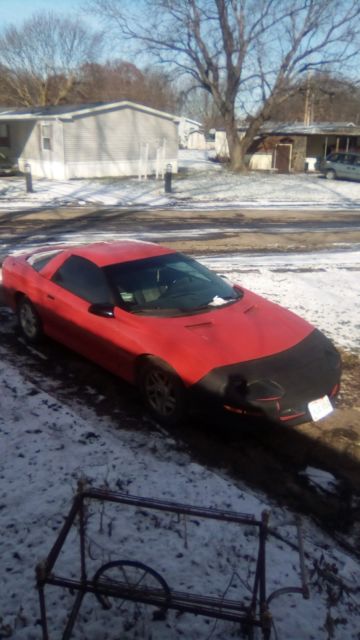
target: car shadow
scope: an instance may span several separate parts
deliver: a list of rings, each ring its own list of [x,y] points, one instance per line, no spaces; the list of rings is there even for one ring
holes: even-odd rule
[[[205,419],[199,416],[177,433],[191,454],[192,459],[221,473],[225,473],[240,485],[244,483],[256,491],[266,494],[274,504],[312,517],[319,525],[330,533],[350,534],[360,514],[359,462],[342,452],[336,451],[324,441],[315,441],[300,430],[301,426],[293,427],[271,423],[265,419],[259,420],[238,419],[224,414]],[[315,485],[306,471],[309,467],[325,471],[334,476],[334,486],[328,489]],[[360,544],[356,552],[360,554]]]

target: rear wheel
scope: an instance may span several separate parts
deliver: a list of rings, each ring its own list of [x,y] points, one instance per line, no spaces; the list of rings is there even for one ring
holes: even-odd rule
[[[336,174],[334,170],[332,169],[328,169],[330,170],[326,171],[326,178],[330,180],[334,180],[336,178]]]
[[[42,329],[40,317],[31,301],[25,296],[19,300],[17,308],[17,316],[20,330],[23,336],[28,342],[35,343],[39,341],[42,336]]]
[[[148,359],[143,365],[140,372],[139,381],[140,390],[145,403],[151,414],[161,423],[167,426],[177,425],[181,421],[185,414],[185,390],[181,380],[171,368],[165,363],[152,359]]]

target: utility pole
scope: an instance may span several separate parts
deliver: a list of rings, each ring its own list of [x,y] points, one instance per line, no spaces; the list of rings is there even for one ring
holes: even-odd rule
[[[313,96],[311,84],[310,79],[310,75],[308,72],[306,80],[305,102],[304,109],[304,124],[308,127],[313,121],[314,115],[313,100]]]

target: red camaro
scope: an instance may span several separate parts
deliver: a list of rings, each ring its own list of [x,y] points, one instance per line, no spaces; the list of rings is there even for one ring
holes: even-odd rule
[[[233,285],[191,258],[155,244],[133,241],[103,242],[82,246],[42,248],[25,255],[7,257],[3,264],[3,284],[7,302],[17,314],[21,331],[28,341],[35,342],[44,333],[139,387],[149,409],[158,420],[170,424],[180,420],[191,399],[208,406],[219,406],[242,415],[263,415],[282,423],[292,423],[321,418],[332,410],[332,402],[339,390],[341,364],[338,353],[330,341],[309,323],[283,308],[237,285]]]

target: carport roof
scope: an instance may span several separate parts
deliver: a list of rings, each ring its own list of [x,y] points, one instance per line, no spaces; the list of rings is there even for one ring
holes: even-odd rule
[[[5,121],[49,119],[72,120],[75,118],[103,112],[120,110],[126,108],[132,109],[155,115],[178,122],[179,118],[171,114],[139,104],[128,101],[123,101],[119,102],[106,103],[98,102],[86,104],[72,105],[41,106],[37,107],[11,108],[0,108],[0,120]]]
[[[360,126],[357,125],[351,122],[319,122],[306,125],[304,123],[298,122],[279,123],[275,122],[268,122],[263,124],[259,133],[263,135],[316,135],[353,136],[360,136]],[[238,130],[245,131],[248,126],[243,124],[238,126]]]

